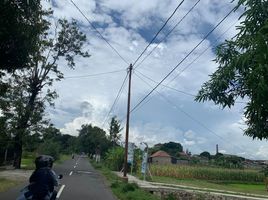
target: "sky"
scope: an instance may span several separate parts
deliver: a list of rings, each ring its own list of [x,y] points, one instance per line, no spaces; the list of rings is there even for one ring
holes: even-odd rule
[[[64,61],[59,61],[59,68],[64,73],[65,79],[53,85],[59,96],[55,102],[55,107],[49,107],[47,111],[52,123],[64,133],[77,136],[82,124],[91,124],[108,130],[110,120],[112,116],[116,116],[121,122],[121,126],[125,128],[125,124],[127,105],[127,84],[125,84],[113,109],[109,113],[126,76],[129,65],[135,61],[159,30],[181,1],[167,0],[73,0],[90,22],[80,13],[70,0],[43,1],[44,8],[51,7],[54,11],[54,19],[63,18],[77,20],[81,29],[87,36],[87,42],[84,48],[91,56],[87,58],[77,57],[75,70],[69,69]],[[217,143],[221,153],[232,154],[252,159],[268,159],[268,146],[266,141],[253,140],[247,136],[243,135],[243,131],[246,127],[244,121],[243,110],[246,100],[241,100],[233,107],[224,109],[210,102],[199,103],[194,101],[194,97],[202,85],[217,68],[215,61],[215,47],[222,42],[235,36],[241,10],[230,15],[217,29],[176,68],[156,90],[131,113],[130,122],[129,141],[138,145],[142,142],[146,142],[150,146],[171,141],[180,143],[193,154],[199,154],[205,150],[215,155]],[[220,22],[236,4],[229,1],[207,0],[200,0],[189,14],[184,18],[183,17],[195,4],[198,0],[188,0],[183,2],[176,12],[134,67],[132,76],[131,99],[131,109],[135,107],[171,70],[181,62],[185,57],[205,36],[216,24]],[[166,36],[182,18],[181,22],[166,38]],[[123,142],[125,137],[125,129],[121,133]],[[98,32],[91,27],[90,23],[94,25]],[[147,57],[148,52],[155,50]]]

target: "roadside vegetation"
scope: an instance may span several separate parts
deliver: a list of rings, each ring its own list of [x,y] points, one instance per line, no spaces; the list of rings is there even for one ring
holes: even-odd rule
[[[35,164],[34,162],[37,155],[37,153],[30,152],[26,152],[25,155],[23,155],[21,166],[22,169],[30,170],[34,170],[35,168]],[[55,162],[55,164],[60,164],[64,161],[71,158],[71,156],[69,155],[64,154],[60,154],[58,159]]]
[[[103,164],[96,163],[93,161],[91,161],[92,165],[105,176],[111,189],[113,193],[118,199],[123,200],[154,200],[161,199],[156,196],[139,188],[136,184],[132,183],[127,183],[121,179]]]
[[[223,182],[254,183],[262,183],[264,179],[264,174],[259,171],[255,170],[232,169],[226,168],[213,167],[205,166],[207,167],[201,166],[179,165],[151,165],[150,168],[151,173],[155,176],[170,177],[176,178],[179,179],[193,179],[213,181]]]
[[[14,187],[15,186],[20,183],[19,181],[6,179],[4,178],[0,178],[0,192],[3,192],[10,188]]]
[[[207,180],[189,179],[181,179],[169,177],[159,176],[153,176],[152,182],[156,182],[160,183],[169,184],[180,185],[188,187],[193,187],[202,188],[206,191],[207,190],[226,190],[226,191],[250,194],[262,195],[266,195],[268,194],[265,188],[264,182],[260,183],[241,183],[233,181],[228,182],[226,181],[211,181]]]

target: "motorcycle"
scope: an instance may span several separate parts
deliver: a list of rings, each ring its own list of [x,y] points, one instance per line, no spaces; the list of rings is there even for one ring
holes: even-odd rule
[[[33,195],[31,191],[29,189],[32,184],[33,184],[35,183],[31,183],[25,187],[21,190],[20,189],[20,194],[18,198],[15,200],[31,200],[33,199]],[[56,191],[52,192],[50,195],[49,193],[50,197],[50,200],[52,200],[56,199],[57,192]],[[61,174],[57,176],[59,178],[57,179],[62,179],[63,177],[63,175]]]

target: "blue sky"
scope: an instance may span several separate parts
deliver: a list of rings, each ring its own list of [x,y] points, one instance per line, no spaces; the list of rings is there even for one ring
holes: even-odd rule
[[[122,71],[105,75],[80,78],[68,78],[53,85],[60,96],[56,101],[55,108],[49,108],[48,113],[55,125],[65,134],[77,135],[77,130],[86,122],[107,129],[108,123],[103,124],[126,74],[126,69],[130,63],[134,62],[153,37],[180,2],[172,0],[148,0],[144,1],[130,0],[73,0],[102,34],[127,62],[127,64],[104,42],[72,4],[70,1],[64,1],[54,0],[52,4],[44,1],[44,7],[53,7],[55,18],[77,19],[88,38],[87,48],[92,57],[84,59],[76,58],[76,70],[69,70],[63,61],[59,64],[66,77],[94,74],[118,70]],[[242,114],[244,104],[238,103],[231,109],[222,109],[210,102],[202,103],[195,102],[192,96],[160,86],[149,98],[148,102],[144,104],[131,114],[130,129],[130,141],[135,143],[146,142],[151,146],[157,143],[173,141],[178,142],[194,154],[198,154],[206,150],[214,155],[217,143],[222,153],[234,154],[256,159],[267,159],[268,155],[267,141],[254,141],[250,138],[243,135],[244,119]],[[164,41],[159,43],[163,37],[186,13],[197,2],[192,0],[184,2],[167,25],[156,41],[150,46],[149,50],[158,45],[155,51],[135,70],[133,75],[131,104],[132,108],[157,84],[144,76],[146,76],[157,82],[161,81],[185,56],[235,5],[227,1],[201,0],[194,9]],[[201,44],[164,83],[168,86],[187,93],[196,94],[203,82],[209,79],[209,74],[216,70],[217,66],[215,62],[214,48],[216,44],[232,37],[236,34],[235,25],[239,24],[238,20],[239,12],[232,14],[215,30],[211,36]],[[109,117],[116,115],[119,119],[125,119],[126,111],[127,87],[125,87],[113,111]],[[198,56],[200,57],[175,79],[173,79],[178,73]],[[208,50],[201,56],[199,55],[208,47]],[[125,121],[123,120],[121,125],[125,128]],[[121,136],[124,141],[124,129]],[[220,40],[215,41],[219,36]]]

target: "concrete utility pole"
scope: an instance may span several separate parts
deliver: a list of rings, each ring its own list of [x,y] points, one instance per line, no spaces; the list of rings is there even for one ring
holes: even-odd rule
[[[127,174],[128,162],[127,164],[128,158],[128,145],[129,129],[129,124],[130,112],[130,108],[131,92],[131,79],[132,71],[133,67],[132,64],[130,64],[129,69],[129,80],[128,91],[128,95],[127,112],[126,128],[125,143],[125,149],[124,166],[124,172],[123,179],[124,177],[127,181]]]

